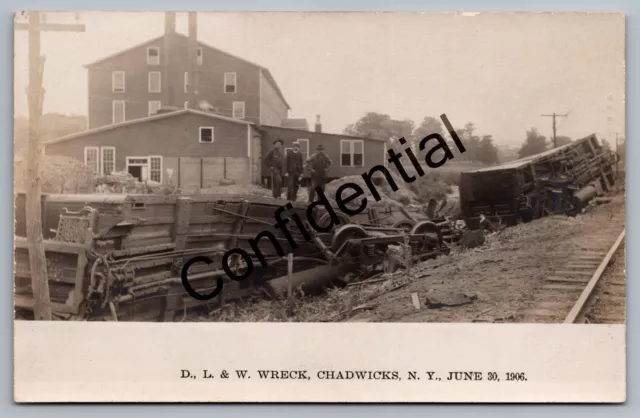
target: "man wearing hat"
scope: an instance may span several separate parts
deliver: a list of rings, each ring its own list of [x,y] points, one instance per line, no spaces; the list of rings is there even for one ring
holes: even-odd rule
[[[283,179],[285,171],[284,151],[282,147],[283,143],[282,139],[276,139],[273,143],[273,147],[268,151],[264,158],[265,164],[271,173],[272,179],[271,183],[272,189],[272,196],[277,199],[280,198]]]
[[[326,173],[332,164],[332,160],[330,158],[324,151],[324,146],[320,143],[317,147],[317,152],[310,156],[307,161],[307,165],[309,169],[311,179],[311,183],[309,189],[309,203],[314,201],[316,193],[316,188],[320,188],[324,192]]]
[[[300,151],[300,145],[298,141],[293,142],[293,151],[286,154],[285,159],[285,166],[287,177],[287,199],[292,202],[296,200],[301,179],[302,179],[304,166],[303,157]]]

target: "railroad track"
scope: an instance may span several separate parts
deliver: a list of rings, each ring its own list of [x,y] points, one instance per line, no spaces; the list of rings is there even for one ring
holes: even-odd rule
[[[553,275],[546,278],[534,296],[528,308],[524,311],[522,322],[531,323],[625,323],[625,305],[626,301],[625,284],[625,261],[624,246],[626,231],[624,225],[625,213],[615,214],[587,235],[580,249],[569,255],[564,269],[555,271]]]

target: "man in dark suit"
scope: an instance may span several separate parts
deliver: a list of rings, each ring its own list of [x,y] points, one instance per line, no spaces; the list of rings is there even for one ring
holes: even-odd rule
[[[278,139],[273,142],[274,146],[268,151],[264,158],[265,164],[271,173],[272,179],[271,185],[272,189],[272,194],[274,198],[279,199],[281,194],[281,190],[285,171],[283,143],[282,139]]]
[[[311,179],[311,183],[309,189],[309,203],[314,201],[316,193],[316,188],[320,188],[324,193],[326,174],[332,164],[332,160],[324,151],[324,146],[320,143],[317,147],[317,152],[310,156],[307,162],[309,169]]]
[[[287,192],[287,199],[292,202],[296,200],[300,183],[302,179],[304,166],[303,163],[303,157],[300,151],[300,145],[297,141],[293,143],[293,148],[292,152],[287,153],[285,157],[285,161],[286,173],[288,177]]]

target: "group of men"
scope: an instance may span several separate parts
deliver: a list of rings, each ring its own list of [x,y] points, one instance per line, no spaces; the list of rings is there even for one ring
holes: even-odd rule
[[[265,156],[265,163],[271,174],[272,178],[271,184],[273,198],[280,199],[285,178],[287,182],[287,200],[292,202],[296,200],[300,186],[304,171],[305,163],[310,175],[309,196],[309,202],[315,200],[316,188],[320,188],[323,192],[324,190],[326,175],[332,163],[331,159],[324,151],[324,147],[321,143],[317,147],[317,152],[310,156],[305,162],[302,153],[300,151],[300,142],[294,141],[292,152],[286,153],[283,147],[283,141],[279,139],[275,139],[272,147]]]

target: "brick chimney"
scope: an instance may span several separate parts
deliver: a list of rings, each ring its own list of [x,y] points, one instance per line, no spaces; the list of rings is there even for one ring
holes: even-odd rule
[[[172,51],[174,42],[176,25],[176,12],[165,12],[165,30],[163,44],[163,49],[160,58],[160,63],[162,67],[161,87],[162,95],[162,104],[171,106],[175,105],[174,100],[175,99],[173,83],[169,82],[175,78],[171,71],[173,67],[171,64],[173,57]]]
[[[320,118],[320,115],[316,115],[315,132],[321,133],[322,131],[322,126]]]

